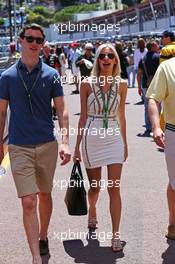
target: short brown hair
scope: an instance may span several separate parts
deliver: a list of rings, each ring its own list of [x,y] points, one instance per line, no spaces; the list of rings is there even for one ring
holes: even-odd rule
[[[26,25],[22,28],[19,34],[19,35],[20,38],[24,38],[25,32],[26,30],[30,29],[35,30],[39,30],[42,34],[44,39],[45,37],[44,30],[43,29],[40,25],[33,23],[32,24]]]
[[[145,40],[143,38],[139,38],[137,45],[137,48],[142,52],[144,52],[145,46]]]

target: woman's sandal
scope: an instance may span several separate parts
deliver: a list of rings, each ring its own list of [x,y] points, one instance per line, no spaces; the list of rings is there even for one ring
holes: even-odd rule
[[[92,217],[88,219],[88,228],[91,229],[97,229],[97,226],[96,226],[98,223],[97,219],[95,218],[97,217]]]
[[[112,238],[111,243],[111,247],[113,252],[119,252],[123,251],[123,246],[119,238]]]

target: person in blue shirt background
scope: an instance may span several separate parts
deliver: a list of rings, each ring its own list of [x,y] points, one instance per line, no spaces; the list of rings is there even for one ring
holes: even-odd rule
[[[64,101],[63,89],[60,83],[60,79],[56,70],[43,63],[39,58],[39,54],[45,42],[45,36],[42,28],[39,25],[33,24],[24,27],[19,34],[19,40],[21,47],[21,59],[3,73],[0,79],[0,165],[4,157],[3,144],[3,136],[5,120],[8,104],[11,110],[9,125],[9,153],[11,164],[11,168],[18,195],[22,199],[23,217],[24,225],[29,245],[33,259],[32,264],[43,264],[40,255],[49,254],[49,248],[47,234],[50,219],[52,211],[52,199],[51,195],[53,180],[58,154],[58,144],[54,136],[54,125],[52,119],[52,113],[51,100],[53,99],[59,118],[59,122],[60,128],[67,132],[62,137],[62,142],[59,153],[62,160],[61,166],[70,161],[70,154],[68,136],[68,129],[69,125],[68,118],[68,113]],[[39,224],[37,213],[37,194],[39,198],[40,231]]]

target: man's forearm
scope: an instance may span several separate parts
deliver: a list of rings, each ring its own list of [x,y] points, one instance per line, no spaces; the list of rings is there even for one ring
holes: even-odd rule
[[[0,111],[0,112],[0,144],[3,144],[4,128],[5,128],[6,112],[2,111]]]
[[[58,114],[58,120],[61,132],[62,138],[62,143],[64,144],[68,144],[69,142],[69,121],[68,114],[67,110],[62,111],[64,112]]]
[[[150,120],[152,125],[152,129],[154,130],[155,129],[160,128],[160,123],[159,110],[159,106],[160,104],[153,99],[149,99],[148,108],[148,112]]]
[[[141,77],[142,73],[138,72],[137,76],[138,88],[142,87],[141,86]]]
[[[4,157],[3,142],[4,129],[5,125],[6,115],[6,111],[5,113],[2,109],[0,112],[0,165],[1,163],[2,162]]]

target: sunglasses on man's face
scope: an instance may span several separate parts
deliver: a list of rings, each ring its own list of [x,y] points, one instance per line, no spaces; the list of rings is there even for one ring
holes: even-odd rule
[[[28,43],[31,43],[35,40],[37,44],[43,44],[44,40],[44,38],[40,37],[26,36],[24,36],[24,37]]]
[[[104,53],[100,53],[102,54],[99,54],[99,59],[103,60],[106,56],[110,59],[114,59],[115,55],[112,53],[106,53],[108,54]]]

